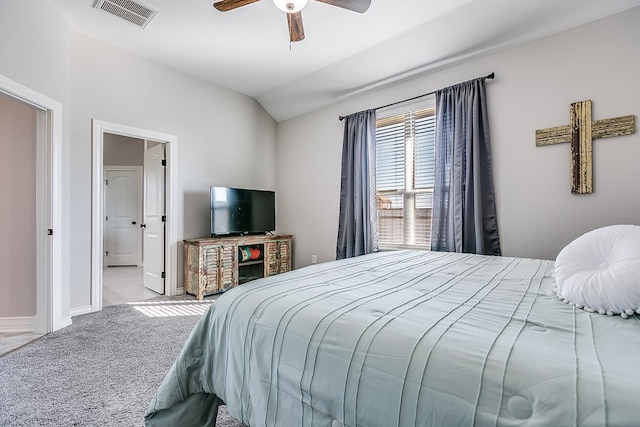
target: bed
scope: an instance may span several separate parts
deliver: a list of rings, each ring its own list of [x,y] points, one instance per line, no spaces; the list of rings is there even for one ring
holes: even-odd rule
[[[640,424],[640,322],[634,313],[626,318],[589,313],[581,305],[567,304],[557,296],[552,261],[531,259],[406,250],[385,252],[311,266],[248,283],[222,294],[196,326],[150,404],[144,422],[149,426],[214,426],[218,404],[226,404],[230,414],[251,426],[447,426],[452,425],[628,426]]]

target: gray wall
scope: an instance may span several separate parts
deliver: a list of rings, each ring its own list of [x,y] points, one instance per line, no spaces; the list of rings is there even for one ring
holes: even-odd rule
[[[0,281],[0,317],[24,317],[36,315],[36,240],[36,108],[0,93],[0,198],[1,202],[0,207],[0,270],[2,277]]]
[[[535,144],[535,130],[569,123],[569,106],[571,102],[592,99],[594,120],[632,114],[640,119],[640,51],[637,46],[640,35],[640,7],[630,11],[537,41],[442,70],[353,98],[317,112],[278,123],[277,164],[278,229],[294,235],[294,259],[296,268],[311,263],[311,254],[317,254],[319,262],[334,259],[339,205],[342,122],[338,122],[338,116],[408,98],[493,72],[498,78],[487,83],[498,217],[504,255],[554,259],[561,248],[577,236],[596,227],[618,223],[640,223],[639,181],[640,134],[594,141],[594,195],[571,195],[569,183],[569,144],[537,148]]]

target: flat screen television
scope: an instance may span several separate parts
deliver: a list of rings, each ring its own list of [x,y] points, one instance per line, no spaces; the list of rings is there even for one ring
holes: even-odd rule
[[[275,195],[274,191],[269,191],[212,186],[210,190],[211,225],[211,237],[222,236],[257,234],[264,234],[275,230]]]

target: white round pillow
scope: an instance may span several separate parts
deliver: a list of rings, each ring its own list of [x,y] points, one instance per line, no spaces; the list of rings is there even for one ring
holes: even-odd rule
[[[587,311],[610,315],[619,314],[625,318],[636,313],[640,314],[640,225],[613,225],[591,231],[577,238],[561,250],[555,262],[554,273],[558,297],[568,303],[573,303],[579,308],[583,308]]]

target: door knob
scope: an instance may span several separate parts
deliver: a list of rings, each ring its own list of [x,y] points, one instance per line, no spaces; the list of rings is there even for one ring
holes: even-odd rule
[[[136,221],[132,221],[132,224],[135,225],[138,223]]]
[[[146,224],[142,223],[140,225],[141,228],[145,228],[146,226]]]

